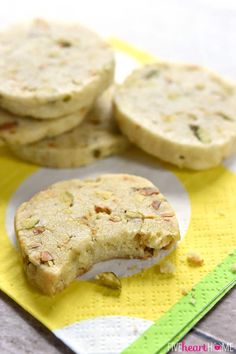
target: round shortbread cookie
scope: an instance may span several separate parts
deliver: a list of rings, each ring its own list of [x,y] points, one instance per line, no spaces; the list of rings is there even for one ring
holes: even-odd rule
[[[33,196],[30,200],[22,204],[17,210],[15,220],[15,228],[23,260],[23,265],[29,280],[46,294],[55,294],[64,288],[79,275],[84,273],[96,263],[105,260],[116,258],[139,258],[143,259],[157,255],[161,249],[166,249],[172,247],[180,237],[178,223],[174,211],[166,199],[150,181],[141,177],[122,174],[107,174],[94,179],[80,180],[76,179],[59,182]]]
[[[235,152],[236,146],[236,87],[224,80],[219,76],[201,67],[187,64],[161,63],[155,63],[143,67],[133,72],[117,90],[115,95],[116,117],[123,132],[134,143],[147,152],[163,160],[174,164],[180,167],[186,167],[192,169],[204,169],[216,166],[226,157]]]
[[[80,124],[88,111],[88,109],[84,107],[79,111],[75,112],[63,117],[55,119],[45,120],[34,119],[20,117],[14,114],[1,109],[0,110],[0,146],[6,144],[16,145],[16,150],[18,145],[30,144],[44,138],[57,136],[70,130]]]
[[[119,153],[125,150],[129,145],[128,139],[121,134],[118,129],[113,116],[112,101],[112,93],[109,89],[97,100],[92,110],[81,124],[72,130],[59,136],[42,140],[32,144],[21,146],[11,146],[11,150],[19,157],[29,162],[44,166],[62,168],[77,167],[88,164],[107,156]]]
[[[109,46],[93,32],[77,24],[66,24],[46,21],[38,19],[28,23],[13,26],[0,33],[0,105],[12,112],[17,114],[39,118],[57,118],[74,112],[85,106],[91,106],[100,93],[106,89],[113,80],[114,68],[114,61],[113,52]]]

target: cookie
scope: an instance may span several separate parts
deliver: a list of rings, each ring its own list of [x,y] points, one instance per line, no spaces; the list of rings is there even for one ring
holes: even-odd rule
[[[113,52],[109,46],[94,33],[78,24],[69,24],[43,21],[39,19],[28,23],[13,26],[0,33],[0,106],[12,112],[24,116],[28,116],[45,119],[61,117],[79,110],[84,106],[91,106],[97,97],[109,86],[113,79],[114,65]]]
[[[91,163],[104,157],[122,152],[129,146],[129,142],[119,131],[114,120],[112,106],[112,94],[110,89],[97,100],[92,110],[81,124],[69,132],[63,134],[54,138],[49,138],[32,144],[21,146],[11,146],[11,149],[14,154],[26,161],[43,166],[62,168],[77,167]]]
[[[116,117],[123,132],[134,143],[147,152],[163,160],[179,166],[198,170],[210,168],[218,165],[226,157],[236,151],[236,90],[234,85],[227,82],[217,75],[201,67],[187,64],[159,63],[145,65],[133,72],[117,90],[115,95]]]
[[[146,179],[141,177],[123,174],[106,174],[93,179],[80,180],[76,179],[59,182],[54,184],[47,189],[38,193],[18,208],[15,218],[15,228],[23,261],[24,268],[29,281],[46,294],[51,295],[56,294],[67,286],[79,275],[84,273],[96,263],[102,261],[115,258],[139,258],[144,259],[158,255],[161,249],[166,249],[173,246],[179,238],[179,227],[174,211],[164,196],[160,193],[159,189]]]
[[[53,137],[68,131],[80,124],[88,111],[88,108],[84,107],[78,111],[57,119],[44,120],[25,118],[19,116],[4,110],[0,108],[0,146],[7,144],[15,145],[15,147],[17,150],[19,145],[29,144],[40,140],[41,139],[49,137]]]

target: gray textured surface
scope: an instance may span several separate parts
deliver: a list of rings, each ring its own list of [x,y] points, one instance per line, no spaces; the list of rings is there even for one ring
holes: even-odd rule
[[[3,354],[65,354],[73,354],[73,352],[68,348],[48,330],[29,314],[22,309],[12,300],[0,291],[0,353]]]
[[[0,354],[73,354],[73,352],[68,348],[42,325],[4,294],[0,292]],[[236,329],[236,287],[219,303],[215,307],[196,327],[196,330],[191,331],[184,339],[185,343],[191,345],[200,345],[210,343],[217,340],[225,342],[234,342],[235,347]]]

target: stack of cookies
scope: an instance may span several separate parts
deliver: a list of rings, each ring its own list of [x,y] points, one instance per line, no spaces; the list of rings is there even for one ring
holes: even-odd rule
[[[77,24],[61,24],[37,20],[31,23],[11,27],[0,34],[0,127],[0,142],[8,145],[15,154],[24,160],[44,166],[59,167],[74,167],[87,164],[99,158],[123,151],[128,146],[130,141],[148,153],[160,159],[181,167],[199,170],[215,167],[220,164],[222,160],[236,151],[236,90],[235,85],[201,67],[189,64],[181,64],[162,62],[147,65],[134,71],[114,93],[115,113],[113,118],[112,89],[114,70],[114,57],[112,49],[95,34]],[[119,132],[115,123],[115,118],[123,135]]]
[[[0,33],[0,145],[6,144],[18,156],[27,161],[45,166],[60,167],[73,167],[86,164],[96,159],[121,151],[128,145],[128,141],[119,132],[115,124],[112,113],[112,91],[110,87],[113,81],[114,71],[114,57],[112,49],[94,33],[76,24],[62,24],[44,21],[39,19],[29,23],[13,26]]]

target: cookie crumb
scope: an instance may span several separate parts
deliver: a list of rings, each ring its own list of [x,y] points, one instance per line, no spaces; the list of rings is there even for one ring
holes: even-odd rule
[[[139,332],[137,327],[134,325],[133,326],[133,333],[134,335],[138,335]]]
[[[127,266],[127,270],[132,271],[133,270],[137,270],[138,268],[136,264],[132,265],[128,267]]]
[[[166,261],[160,264],[160,273],[165,274],[174,274],[175,272],[175,266],[172,262],[168,261]]]
[[[187,260],[190,265],[198,266],[202,266],[204,262],[204,260],[201,255],[194,251],[190,251],[187,255]]]
[[[181,294],[185,296],[189,293],[188,292],[187,290],[183,288],[181,291]]]
[[[191,305],[195,306],[196,302],[196,299],[192,297],[189,302]]]
[[[231,265],[231,271],[234,273],[236,273],[236,263],[235,263]]]

